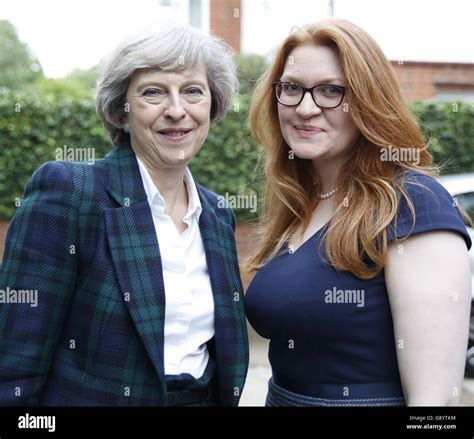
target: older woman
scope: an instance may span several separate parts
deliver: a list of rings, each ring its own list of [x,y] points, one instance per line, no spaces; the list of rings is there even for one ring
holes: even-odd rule
[[[218,197],[195,182],[187,165],[203,145],[211,122],[222,119],[230,107],[237,81],[231,53],[223,43],[192,28],[178,25],[163,25],[127,39],[103,64],[96,98],[98,112],[116,148],[92,166],[80,163],[53,162],[43,165],[34,173],[8,232],[0,288],[38,290],[38,307],[16,304],[0,306],[0,402],[5,405],[130,406],[136,405],[237,406],[247,373],[248,345],[233,231],[236,224],[231,209],[218,207]]]
[[[262,336],[270,339],[269,355],[272,370],[267,405],[344,406],[366,405],[442,405],[456,403],[461,392],[469,324],[470,280],[468,252],[471,242],[458,209],[446,190],[432,177],[434,170],[420,131],[403,98],[392,68],[375,41],[363,30],[345,20],[328,20],[297,29],[286,38],[256,92],[251,117],[254,133],[265,149],[267,178],[266,207],[261,242],[250,260],[250,268],[257,271],[244,299],[249,321]]]

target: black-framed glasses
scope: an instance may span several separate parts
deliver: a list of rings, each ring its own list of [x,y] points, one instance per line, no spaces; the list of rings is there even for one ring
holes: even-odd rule
[[[320,108],[327,109],[336,108],[341,104],[344,97],[346,88],[342,86],[331,84],[322,84],[316,85],[310,88],[306,88],[299,84],[290,82],[275,82],[271,84],[279,103],[286,106],[296,106],[301,103],[306,93],[309,92],[315,104]]]

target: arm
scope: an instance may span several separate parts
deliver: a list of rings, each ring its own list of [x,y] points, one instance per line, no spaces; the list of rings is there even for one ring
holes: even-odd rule
[[[37,293],[37,303],[0,303],[0,405],[35,405],[40,402],[41,392],[45,382],[57,344],[66,313],[67,306],[75,281],[77,248],[71,252],[71,246],[77,245],[76,237],[77,229],[76,224],[78,215],[74,205],[75,196],[71,168],[60,162],[51,162],[39,168],[30,180],[20,206],[13,219],[7,235],[5,252],[0,277],[0,291],[27,290]]]
[[[447,231],[435,231],[412,236],[403,242],[390,244],[385,271],[386,284],[392,311],[396,347],[401,380],[408,406],[418,405],[437,406],[457,403],[461,392],[469,327],[470,293],[470,270],[468,254],[464,240],[455,233]]]

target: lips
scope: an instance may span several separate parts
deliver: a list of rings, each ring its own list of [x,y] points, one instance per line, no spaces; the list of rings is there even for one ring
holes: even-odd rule
[[[300,125],[295,125],[294,128],[300,131],[315,132],[324,132],[325,130],[321,128],[316,126]]]
[[[317,135],[321,133],[324,133],[326,130],[316,126],[302,125],[296,125],[294,126],[297,136],[302,139],[310,139]]]
[[[181,137],[185,135],[191,131],[191,129],[187,128],[183,128],[178,127],[174,128],[167,128],[162,130],[158,130],[158,133],[171,137]]]

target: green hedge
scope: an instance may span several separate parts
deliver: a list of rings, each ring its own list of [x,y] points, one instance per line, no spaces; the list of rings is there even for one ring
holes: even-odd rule
[[[27,181],[35,169],[44,162],[56,159],[56,148],[94,148],[96,158],[102,157],[112,148],[94,111],[92,101],[84,99],[73,99],[58,95],[16,94],[4,90],[0,96],[0,219],[10,219],[14,212],[16,199],[21,197]],[[243,95],[237,99],[235,107],[224,121],[212,127],[205,145],[191,164],[192,173],[200,183],[217,193],[228,196],[227,201],[235,204],[238,219],[243,220],[256,217],[256,212],[252,212],[254,206],[249,201],[254,201],[258,188],[254,175],[257,158],[257,147],[250,134],[247,121],[249,96]],[[443,173],[474,172],[474,105],[461,104],[415,103],[414,109],[426,134],[430,137],[432,150],[437,163],[447,163]]]
[[[436,163],[443,166],[442,170],[442,174],[448,174],[466,172],[474,172],[474,104],[469,104],[457,102],[418,102],[412,104],[413,110],[421,126],[426,138],[429,142],[431,152]]]
[[[66,147],[95,147],[97,156],[107,152],[109,148],[107,138],[94,112],[92,101],[57,97],[53,95],[38,95],[33,92],[26,94],[19,94],[12,92],[4,91],[0,97],[0,218],[9,219],[14,214],[16,200],[21,197],[25,186],[32,173],[44,162],[55,159],[55,149]]]
[[[33,93],[21,95],[6,91],[0,94],[0,185],[0,219],[10,219],[16,209],[15,203],[21,197],[27,181],[36,168],[47,161],[56,159],[56,149],[67,150],[74,148],[94,148],[95,159],[103,157],[112,147],[96,115],[92,101],[83,99],[73,99],[48,95],[43,96]],[[239,96],[225,121],[212,126],[205,144],[198,155],[191,163],[191,169],[197,181],[212,190],[225,196],[227,201],[232,205],[233,196],[239,195],[242,209],[235,209],[239,219],[253,218],[257,215],[243,204],[242,200],[255,198],[256,188],[252,178],[257,158],[257,147],[249,133],[247,119],[249,96]]]

